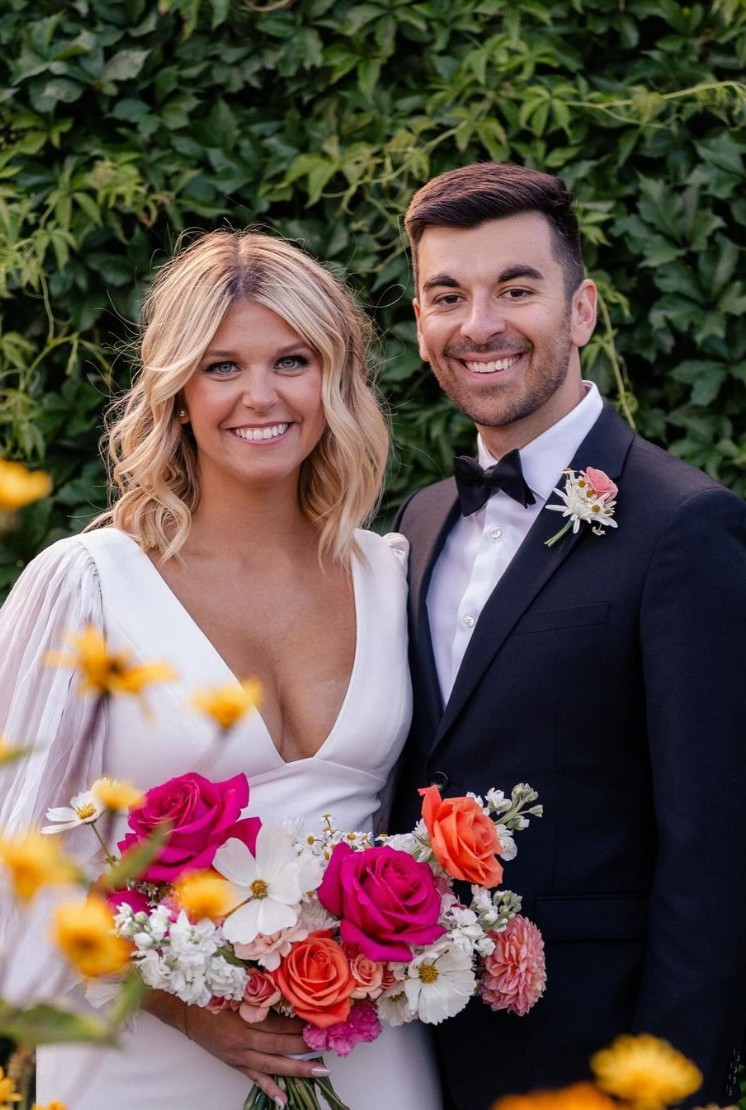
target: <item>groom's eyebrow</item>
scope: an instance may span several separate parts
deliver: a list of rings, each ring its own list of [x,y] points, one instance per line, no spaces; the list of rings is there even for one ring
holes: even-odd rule
[[[543,282],[545,274],[535,268],[526,264],[516,264],[508,267],[496,275],[495,284],[501,284],[522,278]],[[424,282],[422,288],[425,293],[435,288],[460,288],[462,283],[448,273],[442,273],[436,275]]]

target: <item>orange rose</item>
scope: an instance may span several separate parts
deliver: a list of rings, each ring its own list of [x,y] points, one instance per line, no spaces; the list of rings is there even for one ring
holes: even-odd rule
[[[418,790],[423,797],[422,816],[430,837],[436,859],[451,877],[489,888],[496,886],[502,881],[503,868],[495,857],[500,848],[496,825],[475,800],[469,797],[442,798],[437,785]]]
[[[284,998],[293,1008],[297,1016],[317,1026],[324,1028],[346,1020],[351,1008],[351,995],[356,986],[347,957],[338,944],[322,933],[313,933],[305,940],[296,942],[272,976]]]

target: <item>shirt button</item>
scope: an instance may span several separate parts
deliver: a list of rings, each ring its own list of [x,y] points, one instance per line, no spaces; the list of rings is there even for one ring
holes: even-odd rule
[[[470,615],[466,615],[463,619],[463,623],[465,627],[470,628],[474,626],[475,622],[475,618]]]
[[[499,539],[502,535],[502,529],[498,527],[495,527],[490,530],[490,537],[494,540]]]
[[[447,775],[441,771],[434,771],[431,777],[430,784],[437,786],[439,790],[443,790],[448,784],[449,780]]]

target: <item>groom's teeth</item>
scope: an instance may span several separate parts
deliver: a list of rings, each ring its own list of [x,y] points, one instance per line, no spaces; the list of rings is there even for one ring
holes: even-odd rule
[[[520,355],[515,355],[506,358],[484,362],[472,362],[464,359],[464,363],[471,372],[480,373],[492,373],[509,369],[519,359]]]
[[[268,440],[279,437],[288,429],[289,423],[276,424],[277,425],[260,428],[236,428],[232,430],[241,438],[252,441],[257,441]]]

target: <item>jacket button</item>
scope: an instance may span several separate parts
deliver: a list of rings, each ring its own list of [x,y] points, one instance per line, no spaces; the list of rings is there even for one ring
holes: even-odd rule
[[[439,790],[443,790],[448,786],[449,780],[447,775],[441,771],[434,771],[431,777],[430,784],[437,786]]]

